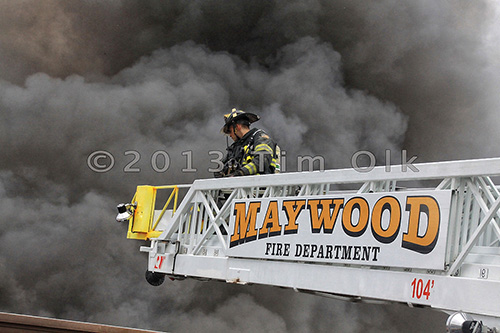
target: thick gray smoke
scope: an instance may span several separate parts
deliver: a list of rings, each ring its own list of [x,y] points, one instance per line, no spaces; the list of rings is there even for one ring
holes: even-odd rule
[[[224,151],[226,142],[219,132],[223,114],[235,106],[262,115],[257,125],[269,131],[287,153],[286,169],[297,170],[298,155],[321,156],[327,168],[348,167],[355,151],[370,150],[383,162],[384,151],[390,150],[397,159],[402,148],[419,161],[498,156],[498,123],[499,33],[497,8],[489,1],[314,1],[123,1],[100,3],[89,1],[0,1],[0,293],[0,310],[172,331],[286,331],[415,332],[444,330],[444,314],[396,305],[354,304],[262,286],[235,286],[214,282],[176,281],[154,289],[143,279],[147,259],[137,252],[141,242],[126,241],[124,227],[113,223],[116,203],[129,200],[138,184],[176,184],[209,177],[215,150]],[[113,155],[114,164],[107,173],[93,170],[112,161],[109,156],[88,167],[88,158],[101,150]]]

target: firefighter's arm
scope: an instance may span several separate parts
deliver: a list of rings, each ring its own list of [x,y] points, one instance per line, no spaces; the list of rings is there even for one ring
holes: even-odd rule
[[[265,170],[268,169],[270,164],[271,164],[273,151],[269,144],[268,140],[256,140],[256,144],[254,150],[251,154],[251,160],[240,168],[236,170],[235,175],[252,175],[260,173],[265,173]]]

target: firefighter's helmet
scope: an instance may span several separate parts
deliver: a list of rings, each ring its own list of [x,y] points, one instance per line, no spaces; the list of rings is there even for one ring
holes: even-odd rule
[[[225,123],[221,130],[222,133],[228,134],[230,126],[236,123],[237,121],[244,120],[248,122],[248,125],[255,122],[259,120],[260,118],[258,115],[233,108],[231,112],[229,113],[224,115],[224,119]]]

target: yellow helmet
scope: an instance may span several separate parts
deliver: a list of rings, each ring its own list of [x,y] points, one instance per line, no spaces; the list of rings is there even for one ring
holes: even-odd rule
[[[254,123],[260,119],[258,115],[233,108],[231,112],[227,114],[224,115],[224,119],[225,123],[221,130],[222,133],[228,134],[229,132],[229,127],[235,123],[239,120],[244,120],[248,121],[248,124]]]

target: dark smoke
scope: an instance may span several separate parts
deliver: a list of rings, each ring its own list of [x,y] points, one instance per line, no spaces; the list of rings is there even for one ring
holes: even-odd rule
[[[297,155],[323,156],[326,168],[349,167],[351,155],[360,150],[370,150],[381,164],[388,149],[397,162],[402,148],[423,161],[498,156],[498,120],[498,9],[491,1],[323,1],[105,1],[5,1],[0,3],[0,310],[170,331],[342,331],[359,332],[444,331],[444,314],[396,305],[354,304],[262,286],[235,286],[213,282],[183,281],[152,289],[143,279],[147,259],[137,252],[141,242],[126,241],[124,227],[113,223],[115,204],[130,199],[137,184],[174,184],[209,177],[213,149],[224,151],[225,139],[219,134],[223,114],[235,106],[262,115],[259,125],[269,131],[287,152],[287,170],[297,170]],[[103,149],[115,157],[115,166],[105,174],[92,171],[87,164],[88,155]],[[151,161],[156,151],[167,152],[170,164],[165,172],[154,171],[164,165],[163,155]]]

